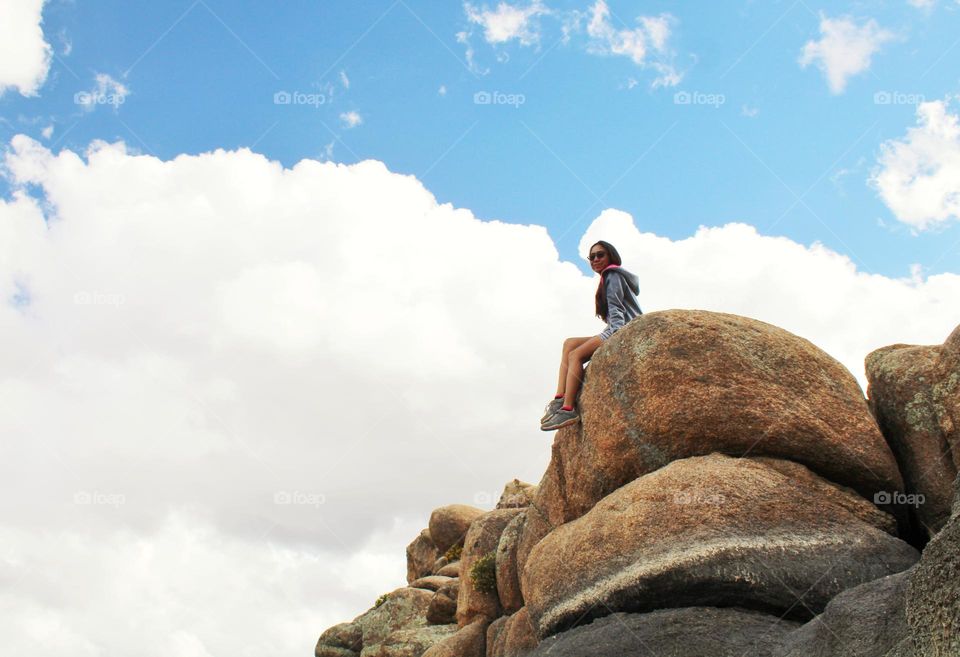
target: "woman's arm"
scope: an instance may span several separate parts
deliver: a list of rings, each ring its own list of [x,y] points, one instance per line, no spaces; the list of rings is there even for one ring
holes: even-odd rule
[[[623,299],[625,294],[624,289],[625,282],[620,274],[609,273],[604,283],[607,303],[607,326],[600,335],[601,340],[606,340],[615,332],[625,324],[625,320]]]

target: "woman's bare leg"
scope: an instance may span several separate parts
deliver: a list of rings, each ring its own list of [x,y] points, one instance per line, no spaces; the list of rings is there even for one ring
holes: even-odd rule
[[[561,362],[559,372],[558,385],[556,395],[558,397],[565,394],[565,388],[567,380],[568,365],[570,353],[575,349],[579,347],[592,338],[589,337],[572,337],[565,340],[563,344]]]
[[[583,365],[592,358],[593,353],[602,345],[602,341],[597,335],[587,339],[569,352],[566,362],[566,380],[563,392],[564,396],[564,407],[575,407],[577,394],[581,385],[583,373]]]

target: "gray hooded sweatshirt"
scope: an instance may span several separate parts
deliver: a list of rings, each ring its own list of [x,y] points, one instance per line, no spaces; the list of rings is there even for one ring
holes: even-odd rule
[[[602,281],[605,291],[608,308],[607,327],[598,335],[604,342],[629,321],[642,314],[636,295],[639,293],[639,284],[637,276],[618,266],[609,266],[601,272]]]

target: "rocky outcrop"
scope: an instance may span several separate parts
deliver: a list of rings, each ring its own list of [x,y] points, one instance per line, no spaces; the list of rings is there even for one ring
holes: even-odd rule
[[[450,581],[437,590],[430,603],[426,616],[428,623],[435,624],[441,624],[456,623],[456,617],[457,601],[459,594],[459,578]]]
[[[456,624],[440,626],[429,626],[411,629],[398,630],[388,635],[376,649],[371,651],[364,651],[363,657],[420,657],[434,647],[441,644],[455,635],[458,630]]]
[[[645,614],[617,613],[545,640],[533,652],[527,653],[529,657],[583,657],[590,655],[609,657],[644,657],[655,656],[686,657],[775,657],[787,633],[796,627],[795,623],[767,615],[733,608],[721,609],[706,607],[694,607],[682,609],[667,609]]]
[[[489,626],[487,637],[487,652],[486,657],[521,657],[536,648],[539,642],[536,631],[531,622],[525,607],[507,617],[502,617],[496,621],[497,627]]]
[[[957,443],[956,412],[960,390],[960,352],[960,332],[955,331],[942,346],[894,345],[877,350],[867,356],[866,365],[870,403],[879,423],[897,458],[905,480],[906,494],[901,502],[912,512],[914,519],[928,538],[940,530],[950,515],[953,481],[960,467],[960,447]]]
[[[944,527],[925,547],[921,560],[911,574],[907,596],[906,613],[912,636],[919,657],[955,657],[960,655],[960,515],[954,514]],[[954,500],[955,508],[960,505],[960,493]]]
[[[848,590],[835,597],[828,605],[825,612],[788,636],[782,652],[776,657],[955,657],[960,654],[960,531],[960,520],[955,514],[925,548],[919,563],[907,571],[876,580]],[[954,499],[954,509],[960,500],[959,493]],[[959,477],[954,485],[960,485]]]
[[[328,629],[320,636],[315,652],[315,657],[348,657],[359,653],[363,647],[363,633],[359,624],[355,623],[342,623]]]
[[[509,523],[522,510],[518,509],[500,509],[483,514],[475,520],[466,534],[461,561],[463,577],[461,581],[457,607],[457,622],[462,627],[484,618],[488,624],[502,613],[497,593],[494,586],[492,591],[482,590],[475,585],[471,577],[473,566],[482,558],[495,553],[504,530]],[[490,575],[495,583],[495,560],[491,566]]]
[[[514,479],[506,484],[503,492],[496,506],[497,509],[510,508],[523,508],[529,506],[537,487],[531,484],[523,482],[518,479]]]
[[[906,594],[910,571],[906,571],[869,582],[843,592],[831,600],[822,614],[788,636],[779,657],[840,657],[911,657],[914,653],[905,612]]]
[[[762,462],[717,454],[680,460],[631,482],[603,499],[587,514],[554,530],[534,548],[522,577],[523,596],[541,639],[584,620],[619,611],[646,611],[665,606],[709,605],[750,607],[781,616],[803,619],[821,611],[833,596],[849,587],[909,568],[919,558],[914,548],[885,532],[890,520],[869,502],[831,485],[811,486],[806,481],[812,474],[791,478]]]
[[[429,522],[429,533],[440,554],[444,553],[451,547],[457,544],[463,544],[464,538],[471,524],[484,513],[481,509],[465,505],[457,504],[438,508],[432,512]]]
[[[424,589],[432,591],[436,591],[450,582],[452,578],[438,575],[429,575],[431,576],[422,577],[414,581],[409,584],[410,588],[415,588]]]
[[[407,579],[409,583],[421,577],[431,574],[439,552],[431,537],[429,529],[424,529],[408,546],[406,550],[407,566]]]
[[[646,314],[630,322],[594,355],[580,399],[582,423],[557,432],[552,460],[533,501],[554,526],[581,516],[599,500],[631,480],[681,458],[719,452],[737,456],[769,456],[801,463],[832,482],[851,487],[870,500],[878,491],[901,491],[903,487],[897,464],[868,408],[856,380],[844,367],[812,344],[775,326],[743,317],[710,312],[674,310]]]
[[[460,571],[460,564],[459,560],[451,563],[447,563],[439,568],[435,571],[437,575],[448,577],[459,577]]]
[[[512,614],[524,606],[519,579],[519,572],[517,566],[517,551],[520,535],[526,519],[526,511],[519,513],[508,523],[500,537],[496,553],[496,587],[500,604],[505,614]]]
[[[341,624],[322,633],[315,650],[316,657],[350,657],[344,651],[363,657],[371,657],[377,654],[387,637],[400,630],[414,630],[426,627],[426,612],[433,594],[426,590],[410,588],[400,588],[386,595],[384,601],[349,623]]]
[[[960,657],[960,504],[943,481],[956,471],[956,422],[960,422],[960,328],[940,347],[890,347],[870,355],[871,405],[879,425],[852,377],[830,357],[796,336],[752,319],[697,311],[668,311],[639,317],[601,347],[588,370],[580,401],[582,424],[557,432],[549,466],[538,486],[511,481],[491,513],[458,504],[439,508],[408,549],[408,587],[394,591],[361,616],[323,632],[316,650],[318,657],[484,657],[669,655],[673,657]],[[913,533],[896,498],[922,492],[935,502],[915,515],[933,539]],[[898,466],[907,472],[906,490]]]
[[[479,619],[461,628],[454,634],[433,646],[424,653],[422,657],[485,657],[486,650],[485,646],[487,623],[484,619]]]

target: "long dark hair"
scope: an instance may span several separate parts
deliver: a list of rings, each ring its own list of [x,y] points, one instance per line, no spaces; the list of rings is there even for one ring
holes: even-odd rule
[[[608,318],[608,306],[604,286],[604,279],[601,273],[601,279],[595,297],[595,308],[597,317],[606,322]],[[622,259],[616,248],[611,244],[602,240],[595,243],[589,248],[588,253],[596,246],[601,246],[607,252],[610,264],[622,265]]]

